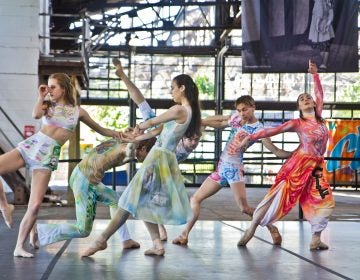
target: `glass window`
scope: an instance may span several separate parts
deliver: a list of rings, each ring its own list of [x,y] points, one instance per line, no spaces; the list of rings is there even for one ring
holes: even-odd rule
[[[263,73],[259,74],[253,74],[252,77],[253,78],[252,85],[252,94],[253,98],[257,101],[266,101],[271,100],[276,101],[280,98],[278,98],[279,88],[279,74],[270,74]]]
[[[296,101],[299,94],[305,92],[305,81],[304,83],[305,74],[301,73],[282,73],[284,74],[280,74],[280,87],[279,91],[280,101]]]
[[[334,92],[335,86],[334,88],[335,80],[335,74],[333,73],[320,73],[320,78],[323,90],[324,96],[324,103],[329,102],[334,102],[335,98],[335,90]],[[314,83],[312,78],[309,74],[308,78],[309,86],[309,91],[313,96],[314,90]]]
[[[239,97],[243,95],[251,95],[251,74],[242,74],[242,57],[227,56],[225,60],[224,82],[225,88],[224,92],[225,100],[234,100]]]
[[[359,73],[337,73],[336,78],[336,101],[339,102],[359,102],[360,96],[360,77]]]
[[[333,110],[332,114],[332,118],[343,119],[352,118],[351,111],[349,110]]]

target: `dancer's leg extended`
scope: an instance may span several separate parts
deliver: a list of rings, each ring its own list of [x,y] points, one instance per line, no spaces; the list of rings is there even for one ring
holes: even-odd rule
[[[193,195],[190,200],[191,206],[193,212],[193,216],[191,220],[186,224],[185,228],[179,236],[172,241],[173,244],[184,245],[188,244],[188,237],[191,230],[195,224],[200,214],[200,209],[202,201],[218,192],[221,188],[221,186],[216,182],[209,178],[207,178],[200,187]]]
[[[230,186],[234,194],[234,198],[242,212],[252,217],[253,216],[254,208],[250,207],[248,203],[247,198],[245,184],[242,180],[241,182],[231,183]],[[267,225],[267,227],[270,233],[273,240],[273,244],[276,245],[281,245],[282,239],[282,238],[276,226],[272,225]]]
[[[128,230],[126,223],[124,223],[117,231],[121,241],[122,241],[123,249],[133,249],[140,248],[140,244],[136,241],[132,239]],[[117,205],[115,207],[113,206],[110,207],[110,214],[112,218],[113,218],[118,208]]]
[[[327,181],[322,177],[320,181],[320,185],[324,188],[328,188],[328,194],[322,199],[316,189],[315,182],[313,185],[310,192],[304,193],[300,198],[300,204],[304,214],[304,217],[311,223],[312,239],[310,245],[310,250],[324,250],[328,249],[328,245],[324,243],[321,239],[321,235],[322,231],[326,228],[328,224],[329,218],[334,210],[335,204],[331,189]]]
[[[6,173],[14,171],[25,165],[25,163],[19,151],[15,149],[4,154],[0,156],[0,175],[6,174]],[[8,204],[1,180],[0,181],[0,210],[7,226],[11,229],[13,222],[13,217],[14,205]]]
[[[119,197],[117,193],[113,190],[107,187],[104,184],[100,183],[96,185],[97,193],[97,201],[98,201],[110,207],[110,214],[111,218],[113,218],[118,208],[117,204],[118,202]],[[137,242],[131,239],[126,223],[122,224],[117,231],[121,241],[123,245],[123,249],[130,249],[139,248],[140,244]]]
[[[309,246],[310,250],[326,250],[329,248],[328,245],[321,240],[321,235],[323,231],[327,226],[329,219],[330,214],[331,216],[332,210],[333,209],[318,209],[315,217],[308,219],[311,225],[312,237],[311,241]]]
[[[0,210],[4,219],[6,225],[10,228],[12,228],[13,220],[13,212],[15,208],[14,205],[10,204],[8,204],[6,197],[1,180],[0,181]]]
[[[254,212],[254,208],[250,207],[247,200],[245,184],[242,180],[241,182],[231,183],[230,182],[230,187],[232,191],[234,194],[234,198],[241,211],[245,214],[252,216],[253,212]]]
[[[90,246],[82,255],[83,257],[89,256],[94,254],[98,251],[103,250],[107,248],[107,241],[119,228],[121,226],[125,223],[128,218],[130,214],[130,213],[125,210],[121,208],[118,208],[115,213],[106,229],[100,234]]]
[[[27,210],[21,222],[18,237],[16,246],[13,254],[16,257],[33,257],[33,254],[27,252],[24,248],[24,244],[28,236],[36,221],[38,212],[41,206],[41,204],[48,186],[51,174],[51,171],[46,169],[37,169],[33,171],[32,182],[30,197]]]
[[[254,213],[252,221],[250,227],[246,230],[245,231],[242,237],[238,243],[237,245],[240,246],[244,246],[248,243],[255,233],[257,226],[258,226],[268,210],[271,204],[271,201],[267,201],[266,203],[259,208],[258,207]]]
[[[70,180],[70,185],[73,191],[75,200],[76,223],[41,224],[37,224],[38,237],[41,245],[47,245],[56,242],[69,239],[86,237],[90,234],[96,214],[97,200],[97,188],[89,183],[86,179],[81,180],[81,172],[76,172],[75,168],[73,175]],[[115,193],[113,200],[115,202],[117,197]]]

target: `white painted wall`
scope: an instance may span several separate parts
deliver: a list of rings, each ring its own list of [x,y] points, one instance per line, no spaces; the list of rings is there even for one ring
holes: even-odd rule
[[[1,0],[0,3],[0,99],[0,105],[12,119],[22,132],[25,125],[35,125],[37,131],[40,127],[39,120],[34,120],[31,115],[32,109],[37,97],[38,79],[39,41],[39,0]],[[21,140],[10,126],[4,116],[0,112],[0,128],[7,133],[8,137],[16,144]]]

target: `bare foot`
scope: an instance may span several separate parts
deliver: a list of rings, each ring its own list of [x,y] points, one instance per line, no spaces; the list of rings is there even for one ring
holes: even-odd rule
[[[91,244],[89,248],[84,251],[81,255],[81,257],[86,257],[90,256],[94,254],[98,251],[105,250],[107,247],[107,242],[105,241],[96,241]]]
[[[13,253],[14,257],[32,258],[34,257],[34,255],[26,251],[22,248],[15,248],[14,252]]]
[[[272,225],[273,226],[268,226],[268,229],[270,233],[273,240],[273,245],[281,245],[282,241],[282,238],[279,232],[277,227]]]
[[[245,230],[245,231],[242,237],[239,241],[237,245],[238,246],[246,246],[246,245],[250,240],[253,236],[254,234],[249,231],[251,230]]]
[[[137,242],[131,239],[124,241],[123,242],[123,249],[135,249],[140,248],[140,244]]]
[[[9,228],[12,228],[13,224],[13,213],[15,209],[14,205],[10,204],[8,204],[7,208],[2,210],[1,211],[6,224]]]
[[[154,248],[151,248],[145,251],[144,254],[147,255],[151,255],[162,256],[166,253],[165,252],[164,248],[158,248],[152,247]]]
[[[163,226],[165,225],[158,225],[160,236],[160,240],[163,241],[167,241],[168,237],[167,236],[167,232],[165,227]]]
[[[173,244],[180,245],[187,245],[188,241],[188,239],[187,238],[180,235],[181,236],[179,236],[172,241]]]
[[[35,232],[31,231],[30,233],[29,240],[29,244],[32,248],[37,249],[39,249],[40,246],[38,238],[38,234],[35,230]]]
[[[326,244],[321,241],[316,241],[318,242],[311,242],[310,245],[310,249],[311,251],[316,250],[328,250],[328,248],[329,248],[327,244]]]

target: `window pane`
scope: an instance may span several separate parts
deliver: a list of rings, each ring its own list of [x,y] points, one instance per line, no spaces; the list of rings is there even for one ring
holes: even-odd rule
[[[354,102],[358,103],[360,99],[360,80],[359,82],[360,77],[359,73],[338,73],[336,77],[336,101],[339,102]]]
[[[305,81],[304,83],[305,74],[301,73],[287,73],[283,74],[280,74],[280,101],[296,101],[299,94],[305,92]]]
[[[252,80],[253,90],[252,95],[255,100],[258,101],[265,101],[272,100],[276,101],[280,98],[278,97],[279,89],[279,74],[266,74],[263,73],[259,74],[253,74],[253,82]]]

